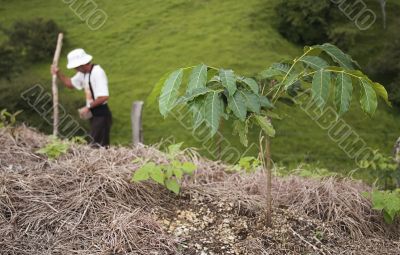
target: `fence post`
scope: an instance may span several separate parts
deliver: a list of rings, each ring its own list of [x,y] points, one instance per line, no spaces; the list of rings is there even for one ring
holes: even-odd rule
[[[133,102],[131,114],[132,133],[133,145],[136,146],[140,143],[143,143],[143,138],[142,119],[142,113],[144,102],[142,101],[136,101],[134,102]]]

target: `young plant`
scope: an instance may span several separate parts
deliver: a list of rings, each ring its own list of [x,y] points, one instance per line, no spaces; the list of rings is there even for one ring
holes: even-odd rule
[[[152,180],[178,195],[180,192],[182,178],[186,175],[192,175],[197,168],[193,163],[187,162],[183,162],[183,163],[176,159],[176,158],[181,152],[182,143],[170,145],[168,148],[167,156],[170,162],[166,164],[157,165],[156,163],[152,162],[145,163],[144,165],[134,172],[131,182],[140,182],[145,181]]]
[[[382,212],[385,222],[389,224],[392,224],[396,218],[400,216],[400,189],[398,189],[394,191],[374,191],[370,194],[366,193],[364,195],[371,198],[373,206],[373,209],[377,210]]]
[[[149,99],[151,100],[159,93],[159,111],[165,118],[176,107],[181,104],[188,106],[193,114],[193,129],[195,130],[202,124],[209,128],[209,138],[213,137],[217,132],[223,119],[234,121],[233,130],[237,132],[243,145],[247,146],[248,142],[247,135],[250,128],[255,125],[263,130],[267,139],[265,154],[267,159],[265,165],[267,169],[268,197],[267,208],[271,208],[271,178],[270,160],[269,137],[275,137],[275,132],[271,120],[275,104],[278,100],[287,99],[291,100],[298,95],[298,91],[307,91],[302,94],[310,98],[311,102],[319,108],[322,113],[331,97],[329,92],[334,91],[333,101],[340,116],[349,110],[353,91],[356,86],[360,89],[360,100],[361,108],[369,115],[373,115],[377,108],[377,96],[381,97],[389,104],[387,92],[381,84],[372,81],[360,71],[354,69],[359,65],[350,57],[332,44],[323,44],[305,48],[302,55],[290,62],[272,64],[270,68],[260,73],[259,79],[263,81],[273,81],[270,86],[261,87],[256,80],[238,75],[231,70],[221,69],[201,64],[194,67],[181,68],[165,76],[159,81]],[[186,86],[182,89],[182,84],[187,72],[190,72]],[[270,219],[270,209],[266,218]]]
[[[7,111],[7,109],[3,109],[0,113],[0,128],[8,127],[12,127],[15,126],[16,122],[16,118],[21,112],[22,114],[22,110],[18,111],[14,113],[13,114]]]
[[[50,143],[49,143],[44,147],[37,151],[37,153],[42,154],[46,156],[51,160],[57,159],[58,158],[62,155],[66,153],[70,147],[70,143],[58,139],[54,137],[53,137]]]
[[[237,164],[233,166],[230,170],[237,172],[244,171],[247,173],[254,173],[262,164],[262,162],[258,159],[254,157],[242,157]]]
[[[84,137],[80,136],[74,136],[76,137],[72,137],[70,140],[72,143],[80,145],[86,145],[88,143],[85,139]]]
[[[375,150],[373,159],[368,161],[369,160],[362,160],[360,163],[360,167],[369,171],[369,174],[378,181],[383,181],[385,190],[389,188],[396,187],[397,181],[399,177],[399,172],[397,164],[392,157],[384,155],[377,150]]]

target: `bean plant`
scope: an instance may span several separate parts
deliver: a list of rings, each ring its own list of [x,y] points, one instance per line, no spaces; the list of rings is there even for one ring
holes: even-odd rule
[[[158,164],[154,162],[148,162],[144,163],[141,167],[134,172],[132,178],[131,182],[141,182],[151,180],[165,187],[169,190],[173,192],[178,195],[181,189],[181,182],[185,175],[192,175],[197,168],[193,163],[189,162],[182,162],[177,159],[177,157],[181,152],[182,143],[181,143],[168,146],[167,157],[169,162],[165,164]],[[140,159],[134,161],[141,161]]]

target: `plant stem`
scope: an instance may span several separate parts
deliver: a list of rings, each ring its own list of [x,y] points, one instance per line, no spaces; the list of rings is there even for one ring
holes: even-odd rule
[[[272,227],[272,178],[271,157],[270,137],[267,134],[265,142],[265,164],[266,172],[267,188],[267,192],[266,196],[267,202],[266,213],[267,227]]]
[[[279,87],[278,89],[274,96],[272,97],[272,101],[275,102],[276,102],[279,97],[277,97],[277,96],[281,90],[282,86],[283,88],[284,83],[292,70],[299,61],[301,59],[309,53],[309,52],[314,49],[310,47],[304,54],[294,60],[292,65],[289,70],[286,74],[282,80],[281,85],[280,89]]]
[[[222,148],[223,136],[219,136],[217,143],[218,153],[218,159],[221,160],[222,158]],[[223,119],[220,120],[220,125],[219,132],[223,133],[222,132],[223,128],[223,123],[224,125]]]

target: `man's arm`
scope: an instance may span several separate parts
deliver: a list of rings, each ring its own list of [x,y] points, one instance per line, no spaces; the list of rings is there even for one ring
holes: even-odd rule
[[[63,74],[58,67],[54,66],[51,66],[51,73],[57,75],[57,76],[63,83],[66,87],[70,89],[74,89],[74,87],[71,81],[71,78],[68,77]]]
[[[94,101],[90,104],[90,108],[86,106],[81,109],[82,112],[80,113],[84,114],[89,113],[87,112],[91,111],[89,110],[101,105],[109,99],[109,97],[107,96],[102,96],[100,97],[99,97]]]
[[[90,104],[90,107],[91,109],[101,105],[109,99],[109,96],[101,96],[99,97],[94,101]]]

